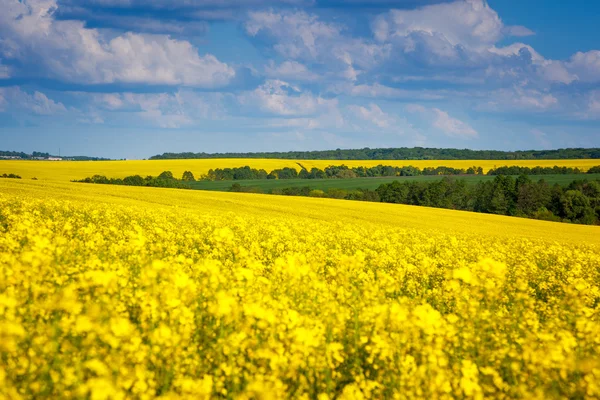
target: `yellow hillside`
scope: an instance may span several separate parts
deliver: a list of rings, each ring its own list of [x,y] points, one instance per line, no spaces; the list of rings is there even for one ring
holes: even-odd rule
[[[600,291],[600,227],[571,225],[455,211],[352,201],[6,179],[0,181],[0,398],[185,399],[235,398],[239,399],[280,398],[350,399],[373,398],[435,399],[440,398],[598,398],[600,377],[598,300]]]
[[[18,193],[51,199],[80,200],[93,204],[98,203],[121,204],[142,209],[164,207],[176,212],[184,211],[202,215],[207,214],[213,215],[232,213],[267,219],[271,218],[294,219],[302,221],[321,221],[329,223],[349,224],[355,226],[373,225],[379,228],[397,228],[431,230],[447,233],[467,233],[486,236],[521,237],[562,242],[591,243],[600,244],[600,227],[551,222],[486,214],[406,205],[295,197],[170,189],[51,182],[2,179],[0,184],[3,193]]]

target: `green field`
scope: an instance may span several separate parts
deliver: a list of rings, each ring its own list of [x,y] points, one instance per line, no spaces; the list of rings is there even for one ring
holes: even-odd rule
[[[439,180],[441,176],[415,176],[413,177],[388,177],[366,178],[342,179],[297,179],[275,180],[255,180],[233,181],[200,181],[192,183],[193,189],[200,190],[223,191],[229,191],[233,183],[238,183],[243,187],[259,187],[264,193],[276,188],[304,187],[308,186],[312,189],[316,189],[327,190],[331,188],[351,190],[356,189],[369,189],[374,190],[382,184],[392,182],[396,180],[401,181],[413,180],[416,181],[432,181]],[[565,175],[549,175],[529,176],[534,182],[542,178],[552,185],[556,183],[565,186],[575,180],[582,179],[595,180],[600,178],[600,174],[569,174]],[[475,184],[481,181],[493,180],[495,176],[479,175],[470,175],[466,176],[454,176],[458,179],[464,179],[470,184]]]

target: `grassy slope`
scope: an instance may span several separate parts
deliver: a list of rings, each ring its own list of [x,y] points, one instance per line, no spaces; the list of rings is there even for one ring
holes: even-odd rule
[[[392,177],[370,178],[342,179],[301,179],[279,180],[258,180],[236,181],[202,181],[193,183],[194,189],[203,190],[224,191],[228,191],[233,183],[238,183],[244,187],[260,187],[264,192],[277,188],[301,187],[308,186],[312,189],[317,189],[326,190],[332,188],[351,190],[360,188],[373,190],[383,183],[389,183],[395,180],[404,181],[408,180],[425,181],[429,182],[439,180],[440,176],[418,176],[414,177]],[[581,179],[600,179],[600,174],[579,174],[577,175],[559,175],[531,176],[532,180],[545,179],[548,183],[552,185],[556,183],[565,186],[574,180]],[[493,180],[494,176],[462,176],[456,178],[464,179],[470,184],[475,184],[480,181]]]
[[[551,242],[600,244],[600,227],[558,223],[486,214],[402,205],[301,197],[291,197],[238,193],[229,193],[167,189],[69,183],[0,179],[0,196],[46,197],[49,201],[60,200],[81,200],[92,203],[124,204],[140,208],[153,207],[162,207],[185,214],[190,213],[216,215],[225,213],[234,218],[247,215],[286,219],[294,218],[340,224],[340,229],[347,224],[364,226],[393,227],[444,232],[469,233],[476,235],[540,239]]]

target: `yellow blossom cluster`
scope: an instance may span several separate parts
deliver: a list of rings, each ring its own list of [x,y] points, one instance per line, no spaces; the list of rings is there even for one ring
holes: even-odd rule
[[[332,165],[346,165],[350,167],[370,167],[381,165],[401,167],[411,165],[422,169],[428,167],[434,168],[442,166],[467,169],[474,166],[481,167],[485,172],[492,168],[503,166],[542,167],[552,167],[556,166],[578,168],[584,171],[599,164],[598,160],[590,159],[542,160],[298,160],[276,159],[194,159],[103,161],[63,161],[59,162],[16,160],[0,160],[0,173],[13,173],[21,176],[25,179],[37,178],[42,180],[61,181],[68,181],[82,179],[98,174],[113,178],[123,178],[131,175],[156,176],[165,171],[171,171],[177,178],[181,177],[184,171],[190,171],[198,178],[206,174],[211,169],[249,166],[258,169],[264,169],[268,172],[285,167],[294,168],[299,171],[303,167],[308,169],[315,168],[323,169]]]
[[[523,220],[534,229],[566,234],[553,240],[515,229],[512,235],[497,234],[488,224],[489,234],[468,232],[470,214],[408,207],[354,203],[350,206],[377,222],[377,214],[415,211],[424,222],[426,213],[441,223],[462,219],[464,223],[433,229],[402,224],[401,218],[381,217],[396,223],[354,221],[342,207],[351,202],[317,199],[301,199],[222,193],[203,201],[205,194],[147,188],[99,187],[84,189],[74,184],[8,183],[0,184],[0,398],[176,399],[229,398],[239,399],[484,398],[600,398],[600,250],[597,230]],[[498,226],[518,219],[490,216],[488,223]],[[302,213],[301,207],[320,207],[324,214]],[[588,242],[580,232],[590,232]]]

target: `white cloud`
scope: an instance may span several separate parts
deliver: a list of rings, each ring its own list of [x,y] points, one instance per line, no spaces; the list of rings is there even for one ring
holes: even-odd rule
[[[426,138],[421,131],[412,124],[404,117],[397,114],[383,111],[376,103],[370,103],[366,106],[358,105],[351,105],[347,107],[346,126],[349,130],[360,134],[362,138],[365,133],[369,134],[369,142],[374,143],[381,143],[382,146],[397,146],[398,142],[390,142],[387,138],[399,136],[403,138],[402,145],[407,145],[422,146],[426,142]],[[365,145],[356,143],[356,146]]]
[[[517,80],[536,79],[541,78],[543,82],[569,84],[578,79],[578,76],[569,71],[564,62],[555,60],[546,59],[534,49],[530,46],[522,43],[515,43],[499,48],[494,46],[488,49],[490,53],[504,57],[508,59],[511,58],[515,61],[514,66],[509,65],[502,65],[497,69],[492,69],[498,77],[513,76],[513,80]],[[516,61],[521,60],[521,65]]]
[[[441,130],[448,136],[462,138],[474,138],[478,137],[478,132],[469,125],[469,124],[452,117],[446,112],[436,108],[432,108],[435,114],[435,119],[433,122],[433,126]]]
[[[596,50],[585,52],[578,52],[572,56],[570,60],[566,63],[566,67],[582,81],[587,82],[600,82],[600,51]]]
[[[457,0],[452,2],[424,6],[413,9],[390,10],[374,18],[371,26],[373,38],[353,38],[350,29],[336,22],[331,22],[316,15],[300,11],[267,11],[251,12],[245,25],[246,33],[260,43],[265,42],[284,59],[305,66],[325,79],[340,78],[348,82],[357,82],[366,77],[353,91],[366,93],[383,92],[386,97],[401,97],[398,89],[388,88],[372,81],[384,78],[401,83],[404,76],[416,76],[423,80],[430,76],[454,83],[466,83],[483,84],[494,81],[503,85],[511,85],[526,82],[532,87],[547,88],[557,84],[570,84],[580,79],[580,70],[590,79],[595,79],[597,56],[594,52],[575,55],[569,64],[562,61],[546,59],[532,47],[523,43],[514,43],[499,47],[500,42],[508,36],[528,36],[535,33],[523,26],[507,26],[485,0]],[[293,80],[283,75],[279,79]],[[277,77],[271,72],[270,77]]]
[[[389,46],[371,43],[366,40],[354,38],[344,35],[345,27],[335,23],[323,22],[318,16],[301,11],[269,11],[249,12],[245,28],[248,35],[270,41],[273,49],[283,57],[289,60],[301,61],[310,64],[321,65],[326,64],[331,75],[350,80],[356,80],[363,70],[371,68],[388,56]]]
[[[6,104],[4,108],[5,111],[12,108],[23,110],[27,113],[39,115],[51,115],[61,113],[67,111],[64,105],[60,102],[55,101],[49,98],[44,94],[38,91],[34,91],[33,93],[29,93],[16,86],[12,87],[0,88],[0,95]]]
[[[600,116],[600,91],[594,91],[590,97],[588,107],[588,111],[598,116]]]
[[[491,53],[499,55],[505,57],[510,57],[521,56],[527,52],[533,62],[542,62],[545,58],[541,55],[530,46],[522,43],[513,43],[513,44],[498,48],[499,47],[493,46],[487,49]]]
[[[124,104],[122,97],[122,95],[120,94],[108,93],[110,94],[105,94],[101,96],[101,101],[107,108],[112,109],[117,109],[121,108]]]
[[[545,60],[538,68],[538,72],[541,77],[547,81],[557,83],[569,84],[579,79],[578,75],[571,73],[562,61]]]
[[[93,5],[107,7],[115,7],[126,8],[133,7],[137,8],[144,7],[149,7],[159,9],[166,9],[171,10],[180,8],[187,9],[193,8],[204,9],[249,6],[264,6],[265,3],[281,4],[299,6],[310,6],[314,4],[315,0],[221,0],[185,0],[181,1],[165,0],[63,0],[68,4],[76,4]]]
[[[77,122],[81,123],[82,124],[103,124],[105,121],[103,117],[94,112],[93,112],[89,114],[81,114],[83,115],[77,118]]]
[[[594,90],[586,94],[584,102],[582,106],[580,106],[580,111],[576,111],[574,114],[575,117],[579,119],[590,120],[600,120],[600,90]]]
[[[378,127],[383,129],[392,127],[396,121],[390,115],[382,111],[380,107],[374,103],[370,103],[368,107],[353,105],[349,106],[350,111],[360,118],[369,122]]]
[[[334,24],[330,24],[319,21],[317,16],[308,14],[300,11],[296,12],[280,12],[270,11],[250,12],[248,19],[245,25],[246,31],[250,36],[255,36],[262,32],[264,32],[277,38],[280,42],[274,47],[278,52],[283,55],[290,58],[317,58],[321,50],[318,46],[320,42],[325,42],[340,37],[341,27]]]
[[[186,41],[176,40],[164,35],[143,35],[130,32],[108,39],[99,30],[86,28],[83,22],[70,20],[64,21],[54,19],[53,14],[57,7],[56,0],[28,0],[21,2],[14,0],[6,0],[5,10],[0,17],[0,34],[14,44],[9,50],[5,45],[4,53],[5,57],[17,58],[24,62],[32,61],[41,63],[52,77],[57,77],[64,80],[87,83],[107,83],[120,82],[183,85],[202,87],[218,87],[226,84],[235,76],[235,71],[209,54],[200,57],[197,49]]]
[[[318,75],[312,72],[304,65],[295,61],[286,61],[278,65],[271,61],[265,68],[266,75],[271,78],[294,81],[300,81],[311,82],[319,79]]]
[[[507,35],[519,37],[523,37],[535,35],[535,32],[524,26],[516,25],[514,26],[506,26],[505,28],[505,32]]]
[[[337,108],[337,99],[327,99],[308,93],[302,92],[300,88],[280,80],[267,80],[265,83],[253,91],[242,95],[239,100],[243,104],[250,107],[255,106],[266,113],[282,116],[307,116],[325,113],[327,111],[332,108]]]
[[[490,92],[487,96],[489,96],[489,102],[478,107],[483,110],[490,111],[545,111],[558,107],[559,101],[552,93],[516,86],[509,89],[502,89]]]
[[[344,94],[359,97],[375,98],[400,99],[439,100],[445,98],[447,94],[442,91],[418,90],[409,90],[396,88],[383,85],[378,83],[370,84],[365,84],[355,85],[351,83],[342,83],[329,86],[329,91],[338,94]]]
[[[500,40],[507,36],[527,36],[535,34],[524,26],[505,26],[497,13],[483,0],[460,0],[452,2],[426,6],[411,10],[392,10],[377,17],[372,25],[374,37],[382,44],[391,44],[394,49],[390,62],[411,65],[421,69],[425,67],[439,71],[446,67],[469,67],[469,75],[486,70],[487,77],[516,82],[526,80],[550,84],[558,83],[569,84],[578,79],[578,74],[570,69],[561,61],[547,60],[530,46],[522,43],[514,43],[501,47],[496,47]],[[581,63],[573,60],[572,65],[581,64],[590,66],[590,71],[594,71],[594,63],[595,55],[589,53]]]
[[[165,93],[157,94],[143,94],[125,93],[123,96],[124,103],[140,107],[139,115],[144,118],[152,122],[153,124],[162,128],[168,128],[173,129],[192,124],[191,116],[187,115],[183,106],[177,95],[173,95]]]
[[[426,6],[412,10],[392,10],[376,19],[373,25],[374,34],[376,39],[382,42],[402,40],[408,38],[413,34],[419,34],[445,41],[452,46],[460,45],[472,48],[486,48],[497,42],[502,37],[503,25],[497,13],[486,4],[485,0],[465,0]],[[404,44],[405,51],[410,51],[411,43],[409,39]]]
[[[473,139],[479,137],[478,132],[467,123],[451,116],[447,112],[437,108],[428,108],[418,104],[410,104],[406,106],[406,111],[415,114],[420,114],[427,121],[431,123],[431,126],[443,132],[446,136],[464,139]]]
[[[126,112],[144,119],[155,126],[173,129],[192,125],[198,123],[202,120],[220,118],[224,113],[222,105],[222,95],[215,93],[207,93],[201,94],[186,90],[180,90],[174,93],[112,93],[96,95],[92,95],[94,105],[105,112],[104,119],[111,117],[105,113],[115,111]]]

